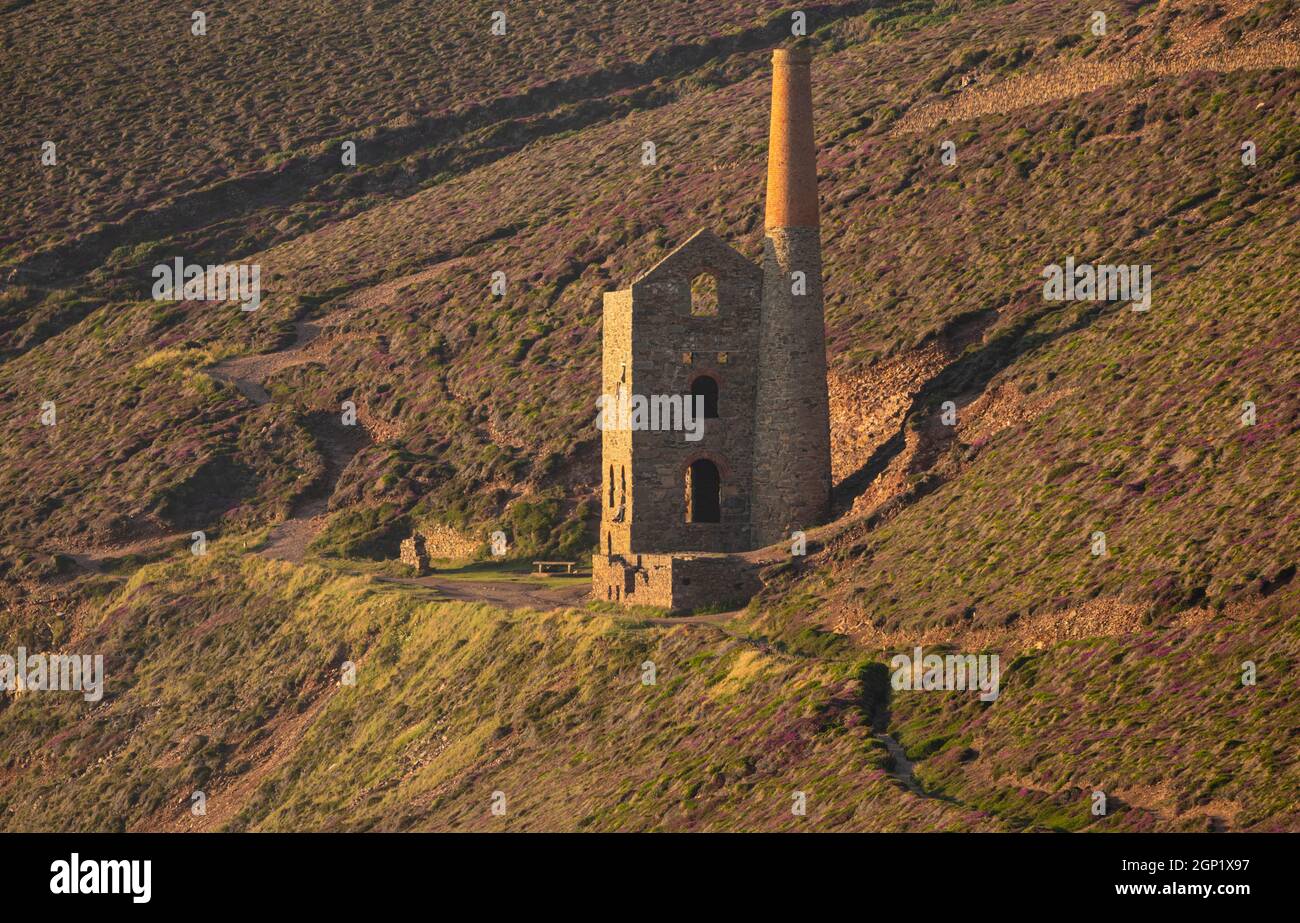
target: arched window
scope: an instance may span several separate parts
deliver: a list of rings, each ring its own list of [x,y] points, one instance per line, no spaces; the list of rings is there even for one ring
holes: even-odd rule
[[[715,277],[708,273],[701,273],[691,281],[691,314],[695,316],[716,316],[718,312],[717,285]]]
[[[692,463],[686,471],[685,495],[686,503],[686,523],[720,523],[721,504],[720,499],[721,478],[717,467],[713,462],[706,459],[701,459]]]
[[[626,504],[627,500],[626,495],[626,470],[625,466],[620,466],[620,502]]]
[[[692,381],[690,391],[692,397],[703,396],[704,418],[718,418],[718,399],[719,387],[716,379],[708,375],[700,375]]]
[[[609,505],[612,509],[615,505],[615,486],[614,467],[612,464],[609,469]]]

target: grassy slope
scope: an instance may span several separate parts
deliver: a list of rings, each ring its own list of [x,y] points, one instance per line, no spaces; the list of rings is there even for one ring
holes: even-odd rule
[[[543,614],[428,601],[421,591],[245,556],[234,543],[218,543],[207,556],[147,566],[67,624],[53,647],[104,653],[109,693],[94,707],[69,694],[33,694],[1,701],[0,827],[7,829],[659,829],[672,830],[1195,829],[1211,815],[1229,818],[1232,829],[1287,829],[1295,826],[1296,716],[1290,680],[1300,663],[1300,636],[1282,608],[1248,622],[1060,644],[1007,661],[1001,698],[988,707],[963,694],[895,692],[889,704],[891,727],[919,764],[922,783],[943,798],[919,798],[888,777],[889,759],[869,731],[885,672],[843,644],[811,654],[701,626],[665,626],[581,610]],[[9,622],[4,625],[5,650],[22,643],[44,649],[37,637]],[[1094,786],[1109,792],[1111,813],[1099,820],[1087,814]],[[209,797],[206,818],[188,815],[189,795],[199,789]],[[1259,686],[1240,686],[1240,662],[1258,663]],[[789,813],[793,791],[810,793],[806,819]],[[501,819],[488,810],[493,791],[505,792],[510,811]],[[356,663],[356,686],[338,684],[344,662]],[[657,685],[640,683],[647,659],[657,667]]]
[[[119,528],[101,531],[108,538],[194,527],[196,516],[169,515],[169,498],[195,476],[195,465],[160,464],[140,447],[183,459],[230,449],[248,407],[230,388],[179,389],[167,374],[227,355],[270,349],[291,339],[290,320],[305,313],[347,315],[346,330],[323,363],[285,372],[278,392],[301,409],[336,409],[345,396],[402,430],[401,441],[365,452],[340,489],[349,503],[407,509],[420,497],[441,516],[483,523],[501,511],[500,487],[551,485],[570,501],[586,496],[595,464],[590,393],[599,350],[599,292],[634,277],[700,226],[754,229],[761,186],[766,75],[709,94],[683,80],[684,103],[533,145],[524,152],[256,255],[271,298],[255,316],[216,307],[119,300],[96,311],[94,299],[146,291],[149,264],[178,252],[195,253],[168,237],[148,242],[110,260],[81,293],[59,290],[45,297],[21,331],[37,345],[0,367],[7,459],[48,449],[49,434],[30,425],[41,400],[57,399],[74,434],[62,438],[45,474],[16,466],[6,471],[4,488],[51,498],[42,510],[7,509],[0,528],[29,545],[83,536],[90,522],[105,519]],[[237,521],[278,515],[284,495],[250,478],[222,480],[212,499],[235,511]],[[101,433],[121,433],[121,394],[142,391],[127,433],[141,446],[105,453]],[[156,365],[143,387],[126,372],[159,349],[195,349],[173,364]],[[508,272],[512,295],[502,304],[485,298],[487,279],[496,267]],[[638,166],[641,142],[656,139],[665,167],[650,172]],[[86,318],[44,341],[45,330],[86,313]],[[367,291],[375,282],[409,278],[398,290]],[[749,72],[761,72],[764,54],[742,56]],[[9,293],[18,316],[33,293]],[[298,419],[282,416],[297,441],[303,440]],[[321,208],[347,215],[346,202]],[[756,114],[737,127],[735,112]],[[845,105],[839,121],[857,122]],[[194,453],[194,437],[205,443],[206,452]]]
[[[41,451],[50,461],[40,473],[13,463],[2,468],[5,491],[41,498],[35,506],[7,509],[0,527],[27,546],[79,540],[95,522],[105,538],[221,526],[267,522],[312,481],[310,464],[297,462],[287,483],[263,473],[205,481],[204,462],[235,451],[241,435],[275,418],[290,458],[309,442],[299,415],[352,398],[401,436],[365,450],[340,483],[335,504],[375,511],[368,525],[413,513],[488,528],[518,495],[555,499],[556,529],[576,541],[596,466],[591,407],[599,345],[599,293],[629,280],[702,225],[725,231],[745,252],[757,253],[766,84],[759,55],[744,56],[757,75],[565,137],[536,142],[518,154],[261,253],[271,299],[252,317],[211,305],[114,304],[0,368],[9,461]],[[997,309],[992,346],[951,373],[954,387],[977,389],[1006,364],[1031,364],[1043,332],[1075,320],[1071,309],[1047,312],[1034,328],[1021,328],[1043,309],[1036,293],[1040,267],[1078,249],[1081,258],[1151,260],[1161,295],[1147,329],[1149,349],[1180,314],[1160,311],[1187,289],[1192,313],[1207,320],[1224,310],[1216,288],[1195,282],[1221,273],[1234,289],[1235,331],[1291,337],[1282,315],[1292,249],[1277,229],[1296,206],[1295,76],[1283,71],[1183,78],[1119,93],[1105,90],[1041,113],[1016,112],[943,132],[961,140],[962,167],[954,173],[937,164],[935,135],[895,135],[889,129],[901,104],[935,95],[922,87],[971,49],[1027,48],[1030,59],[1010,58],[996,77],[1112,53],[1106,45],[1055,48],[1063,23],[1041,4],[1017,4],[895,31],[861,17],[829,28],[818,89],[832,363],[843,374],[910,347],[955,317]],[[229,388],[174,380],[211,357],[270,349],[291,339],[290,320],[306,314],[325,318],[331,342],[320,361],[283,372],[269,383],[279,409],[254,411]],[[1239,388],[1256,394],[1279,440],[1291,437],[1290,368],[1274,355],[1239,373]],[[1207,433],[1238,401],[1226,392],[1214,400],[1188,399],[1195,427]],[[55,442],[32,421],[41,400],[59,398],[67,426]],[[1150,362],[1126,374],[1126,385],[1163,388],[1167,369]],[[1266,154],[1249,174],[1235,160],[1236,139],[1248,133]],[[1046,450],[1070,458],[1095,449],[1075,430]],[[1058,348],[1117,352],[1119,343],[1071,334]],[[1213,327],[1178,330],[1189,351],[1212,349]],[[512,289],[503,302],[487,298],[487,280],[496,268],[508,272]],[[661,166],[646,171],[636,159],[646,138],[659,146]],[[182,350],[176,361],[129,373],[158,349]],[[1238,504],[1233,531],[1248,534],[1263,527]],[[183,498],[207,489],[212,508],[193,509]],[[1250,245],[1271,278],[1234,250]],[[1256,496],[1272,490],[1242,467]],[[1090,353],[1079,352],[1077,377],[1087,379]],[[122,422],[122,393],[130,394],[131,420]],[[1295,524],[1287,522],[1284,545],[1294,546]],[[1196,581],[1190,563],[1174,579]],[[1204,187],[1217,195],[1189,207]],[[1158,510],[1151,529],[1173,520]]]
[[[1107,829],[1208,829],[1214,817],[1230,830],[1295,830],[1300,822],[1294,795],[1300,782],[1300,710],[1293,679],[1300,666],[1300,623],[1295,616],[1299,594],[1292,592],[1249,619],[1161,629],[1155,627],[1134,635],[1065,642],[1003,660],[1003,691],[996,702],[985,707],[968,696],[905,691],[894,694],[892,718],[910,755],[924,758],[917,770],[921,782],[1014,825],[1027,822],[1067,831],[1090,827],[1093,791],[1104,791],[1108,800]],[[1257,666],[1257,685],[1242,685],[1244,662]]]
[[[1276,681],[1294,675],[1296,588],[1283,585],[1300,547],[1293,479],[1297,424],[1294,304],[1298,158],[1296,73],[1282,70],[1145,79],[1046,106],[910,134],[893,130],[904,109],[950,92],[970,52],[990,51],[998,80],[1160,44],[1159,16],[1107,43],[1059,41],[1079,31],[1056,3],[1013,3],[962,16],[856,17],[823,33],[818,95],[832,364],[844,376],[909,353],[956,318],[995,310],[985,336],[923,388],[903,429],[921,430],[941,400],[967,401],[997,386],[1045,401],[1024,423],[990,434],[962,431],[892,520],[850,527],[800,583],[766,598],[766,631],[788,632],[812,656],[775,655],[724,713],[707,681],[752,648],[702,630],[629,629],[604,619],[513,616],[441,605],[258,561],[169,565],[136,577],[132,593],[82,610],[97,634],[49,637],[112,653],[119,698],[97,709],[27,698],[0,713],[15,744],[2,781],[9,827],[156,826],[183,815],[185,793],[211,777],[236,792],[217,815],[222,824],[413,827],[490,825],[484,793],[502,787],[532,827],[780,826],[793,778],[824,793],[810,820],[853,827],[1081,826],[1080,792],[1100,785],[1132,805],[1096,826],[1189,826],[1223,815],[1235,826],[1295,826],[1279,793],[1294,791],[1294,712]],[[136,301],[140,268],[178,245],[158,239],[62,293],[10,292],[3,297],[31,347],[0,365],[0,492],[31,501],[0,508],[3,542],[42,548],[204,527],[237,531],[280,518],[321,471],[304,415],[351,397],[401,435],[364,451],[344,476],[334,500],[364,514],[337,517],[328,544],[425,515],[482,527],[501,521],[514,497],[554,501],[552,534],[573,535],[596,470],[590,408],[599,348],[599,291],[622,285],[702,225],[724,232],[746,253],[757,253],[767,83],[760,52],[665,87],[665,104],[547,139],[389,204],[350,193],[320,204],[313,233],[249,225],[252,238],[285,241],[260,254],[271,297],[258,314]],[[892,721],[925,779],[959,801],[955,808],[898,794],[847,705],[804,724],[822,690],[852,682],[858,657],[813,629],[832,622],[904,633],[961,619],[992,626],[1117,592],[1157,606],[1150,636],[1055,645],[1011,671],[1003,700],[980,715],[959,696],[895,697]],[[1043,304],[1038,271],[1066,257],[1153,263],[1157,290],[1150,315]],[[300,316],[337,324],[320,359],[270,380],[275,403],[258,409],[196,370],[216,358],[286,345]],[[646,645],[692,667],[677,691],[630,722],[615,707]],[[1157,628],[1176,610],[1252,598],[1273,591],[1257,622]],[[371,659],[379,695],[325,694],[339,646]],[[270,736],[303,707],[305,736],[247,792],[237,787],[259,767],[259,728]],[[1261,662],[1260,707],[1230,684],[1242,658]],[[41,399],[58,399],[62,423],[52,433],[33,424]],[[743,778],[756,739],[790,744]],[[502,267],[513,281],[505,303],[486,298],[487,277]],[[942,170],[934,151],[948,136],[959,142],[960,168]],[[1106,529],[1112,554],[1095,562],[1085,544],[1092,529]],[[1236,158],[1243,137],[1260,144],[1260,166],[1247,172]],[[660,168],[638,167],[644,139],[659,144]],[[1236,426],[1243,399],[1258,403],[1259,426]],[[241,652],[263,667],[263,679],[226,659]],[[623,809],[629,749],[641,760]],[[550,713],[543,692],[580,692]],[[526,681],[497,671],[517,658]],[[1113,701],[1117,670],[1130,696]],[[1078,669],[1102,656],[1115,670]],[[774,813],[755,816],[753,791]]]
[[[1052,309],[1026,330],[966,355],[975,361],[1006,362],[992,353],[1038,347],[992,380],[992,386],[1048,395],[1049,405],[1037,418],[989,437],[958,437],[925,485],[928,492],[880,528],[855,527],[833,545],[817,595],[825,605],[844,611],[850,623],[889,630],[933,624],[957,607],[976,625],[1003,624],[1045,609],[1118,594],[1174,610],[1197,604],[1224,605],[1293,572],[1300,553],[1297,531],[1300,490],[1291,474],[1300,441],[1300,371],[1292,345],[1300,338],[1296,313],[1287,306],[1296,257],[1280,225],[1265,222],[1270,231],[1225,233],[1223,247],[1236,251],[1208,260],[1205,250],[1185,249],[1184,260],[1207,260],[1199,272],[1155,274],[1155,306],[1144,316],[1122,307],[1094,313],[1074,304]],[[951,386],[935,385],[908,425],[939,414],[938,401],[969,393],[953,375]],[[1090,553],[1090,535],[1099,529],[1107,536],[1108,555],[1098,559]],[[1253,428],[1240,425],[1242,403],[1250,399],[1262,414]]]
[[[768,652],[709,628],[665,628],[581,611],[506,615],[486,607],[423,602],[417,592],[246,557],[234,545],[215,545],[208,558],[147,566],[90,612],[70,643],[106,654],[109,691],[103,703],[90,708],[73,696],[28,694],[0,708],[5,754],[0,783],[2,828],[95,829],[189,827],[188,796],[196,788],[209,794],[207,825],[240,829],[639,829],[960,828],[985,824],[978,816],[905,795],[885,776],[881,746],[871,739],[864,716],[865,693],[853,666]],[[789,810],[793,790],[809,792],[809,817],[797,819]],[[492,791],[505,791],[511,809],[504,820],[489,813]],[[357,663],[356,686],[337,685],[342,663]],[[644,686],[641,666],[648,658],[657,666],[657,685]]]
[[[208,12],[207,36],[191,36],[191,13],[154,0],[68,3],[55,14],[37,5],[5,12],[5,53],[0,76],[8,90],[0,101],[7,197],[0,225],[0,252],[28,253],[38,245],[79,234],[165,199],[330,149],[351,137],[365,156],[386,134],[422,119],[467,110],[650,58],[674,45],[698,43],[763,23],[781,7],[776,2],[697,4],[675,0],[657,3],[651,16],[620,4],[557,4],[547,11],[508,6],[508,36],[491,35],[493,4],[482,0],[434,10],[417,0],[374,0],[346,10],[321,0],[282,0]],[[58,183],[39,162],[39,140],[56,140],[65,173]]]

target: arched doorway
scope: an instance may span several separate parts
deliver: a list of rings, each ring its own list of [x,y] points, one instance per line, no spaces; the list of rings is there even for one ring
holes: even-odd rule
[[[710,419],[718,418],[718,404],[719,386],[717,380],[710,375],[700,375],[691,382],[690,391],[692,397],[703,396],[704,417]]]
[[[709,459],[700,459],[690,464],[686,471],[686,523],[720,523],[721,504],[720,497],[721,478],[717,466]]]

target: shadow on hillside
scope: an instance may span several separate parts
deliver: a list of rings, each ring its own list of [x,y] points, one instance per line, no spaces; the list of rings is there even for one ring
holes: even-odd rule
[[[872,731],[878,740],[884,744],[888,754],[884,767],[889,775],[917,796],[960,806],[960,802],[950,796],[937,792],[927,791],[915,775],[914,766],[900,742],[888,732],[891,720],[890,705],[891,686],[889,678],[889,672],[884,663],[874,662],[860,668],[858,675],[862,688],[862,707],[868,714]]]
[[[1079,315],[1068,324],[1053,330],[1035,331],[1038,324],[1062,308],[1056,304],[1031,312],[978,348],[968,349],[923,385],[914,397],[897,432],[878,448],[861,468],[844,478],[833,490],[833,507],[837,517],[851,509],[855,500],[865,492],[880,474],[884,473],[905,448],[907,430],[935,411],[943,401],[956,399],[960,395],[982,393],[994,377],[1025,355],[1068,335],[1085,329],[1102,316],[1110,305],[1105,302],[1079,303]],[[909,496],[912,501],[936,489],[942,483],[935,477],[926,477]]]
[[[331,185],[338,175],[337,150],[298,150],[281,163],[222,178],[207,185],[181,193],[23,257],[16,267],[47,283],[68,282],[95,269],[116,250],[228,224],[238,228],[222,258],[227,263],[272,245],[249,237],[250,214],[307,200],[313,193],[327,200],[374,194],[377,188],[401,198],[452,170],[463,173],[516,152],[538,138],[585,128],[643,109],[665,105],[676,97],[664,83],[685,77],[710,64],[777,45],[789,36],[789,18],[780,11],[737,31],[657,48],[642,61],[627,61],[551,80],[512,94],[470,104],[452,112],[421,115],[406,124],[376,126],[367,143],[368,181]],[[804,7],[824,25],[858,16],[874,7],[878,0],[850,0]],[[31,0],[12,0],[0,13],[18,8]],[[403,163],[402,169],[383,172],[383,167]],[[762,67],[756,58],[750,69]]]

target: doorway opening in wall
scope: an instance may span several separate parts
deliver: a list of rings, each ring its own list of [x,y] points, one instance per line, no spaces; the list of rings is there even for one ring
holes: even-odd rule
[[[704,417],[708,419],[715,419],[719,416],[718,411],[718,405],[719,385],[716,379],[710,375],[700,375],[691,382],[690,391],[693,398],[698,396],[703,398]]]
[[[717,466],[707,459],[699,459],[691,464],[686,471],[686,523],[720,523],[720,476]]]

